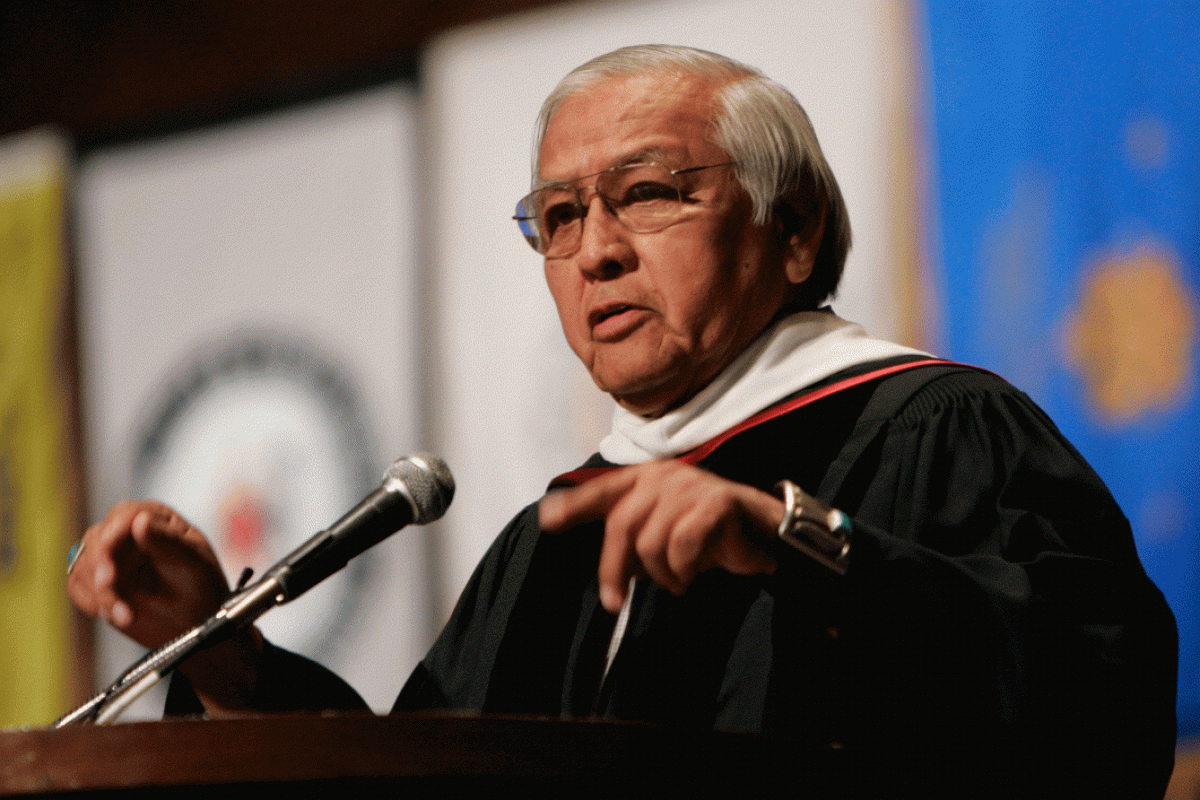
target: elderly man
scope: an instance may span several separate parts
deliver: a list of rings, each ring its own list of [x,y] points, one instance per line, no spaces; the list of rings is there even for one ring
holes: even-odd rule
[[[596,59],[569,74],[542,107],[533,190],[517,207],[520,229],[540,254],[568,343],[619,408],[599,454],[512,521],[480,564],[444,632],[403,689],[395,709],[447,708],[612,718],[777,733],[816,748],[845,748],[866,764],[901,766],[906,780],[973,781],[964,793],[1052,794],[1085,784],[1161,797],[1174,751],[1174,625],[1162,597],[1141,570],[1127,522],[1098,478],[1029,399],[996,377],[875,339],[820,306],[835,290],[851,238],[845,206],[804,112],[788,92],[753,69],[705,51],[656,46],[623,49]],[[211,614],[229,589],[204,538],[169,508],[138,502],[119,506],[89,532],[69,585],[76,604],[153,646]],[[268,645],[254,629],[184,666],[171,706],[210,710],[351,707],[361,702],[328,672]]]

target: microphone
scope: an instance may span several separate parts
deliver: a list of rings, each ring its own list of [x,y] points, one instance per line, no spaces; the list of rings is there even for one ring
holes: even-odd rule
[[[316,534],[266,572],[262,582],[273,582],[282,596],[277,602],[289,602],[345,566],[349,560],[411,523],[424,524],[436,520],[444,514],[454,495],[455,482],[444,460],[430,453],[415,453],[395,461],[384,473],[381,485],[327,529]]]
[[[338,570],[357,555],[411,523],[422,524],[441,518],[453,498],[455,483],[446,463],[430,453],[418,453],[396,460],[384,474],[382,484],[334,524],[315,535],[267,571],[254,585],[236,591],[211,618],[154,650],[130,667],[110,687],[54,723],[55,728],[92,721],[103,725],[119,716],[137,697],[199,649],[213,645],[235,634],[274,606],[293,600]]]

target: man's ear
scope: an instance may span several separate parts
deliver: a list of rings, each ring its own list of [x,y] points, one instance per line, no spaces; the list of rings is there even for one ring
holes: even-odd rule
[[[781,225],[781,235],[783,239],[785,270],[788,281],[794,285],[802,284],[810,277],[824,235],[825,215],[823,208],[814,208],[802,213],[785,200],[777,209],[777,219]]]

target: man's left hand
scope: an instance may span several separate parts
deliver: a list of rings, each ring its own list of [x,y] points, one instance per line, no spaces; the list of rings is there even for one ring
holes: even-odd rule
[[[541,500],[538,513],[543,530],[557,533],[579,524],[604,519],[605,533],[599,568],[601,602],[612,614],[621,610],[631,577],[646,575],[676,595],[682,594],[699,573],[717,566],[738,575],[773,574],[777,563],[765,548],[784,516],[784,504],[778,498],[678,461],[654,461],[613,471],[573,488],[553,492]]]

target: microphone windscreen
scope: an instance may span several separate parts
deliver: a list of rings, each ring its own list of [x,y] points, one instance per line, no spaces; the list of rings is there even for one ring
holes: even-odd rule
[[[431,453],[419,452],[397,460],[388,468],[383,477],[385,485],[391,481],[399,481],[403,492],[413,506],[413,523],[424,524],[440,518],[449,506],[455,491],[455,482],[447,465],[442,459]]]

